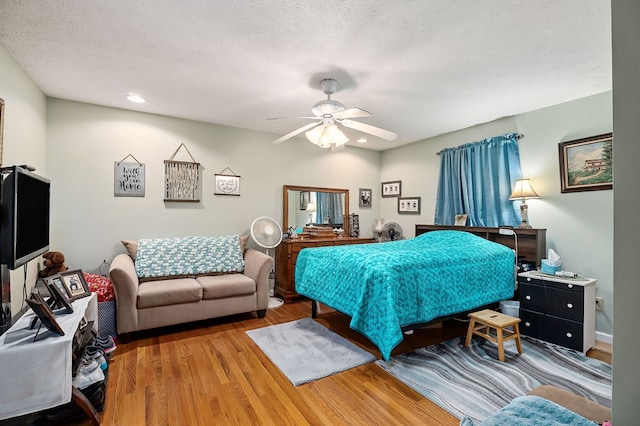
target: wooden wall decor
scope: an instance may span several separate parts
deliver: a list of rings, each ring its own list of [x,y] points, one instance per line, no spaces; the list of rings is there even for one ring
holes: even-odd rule
[[[164,161],[165,169],[165,194],[164,201],[199,202],[198,192],[199,184],[199,165],[182,142],[170,159]],[[183,146],[193,161],[192,162],[176,161],[173,160],[178,152]]]

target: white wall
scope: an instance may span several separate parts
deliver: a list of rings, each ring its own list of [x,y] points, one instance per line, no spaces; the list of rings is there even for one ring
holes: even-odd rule
[[[616,336],[613,353],[613,425],[630,425],[638,423],[640,392],[640,375],[638,367],[638,355],[640,351],[640,341],[636,328],[640,321],[640,310],[637,305],[640,298],[638,247],[640,239],[640,227],[638,223],[638,209],[640,202],[638,163],[640,156],[640,79],[640,25],[640,3],[636,0],[614,0],[612,4],[613,34],[613,67],[614,163],[614,245],[615,291],[614,332]]]
[[[384,152],[382,157],[381,180],[402,180],[402,196],[422,196],[422,211],[420,215],[397,215],[396,198],[381,200],[382,207],[381,214],[387,221],[396,221],[402,225],[406,235],[415,236],[415,224],[433,224],[440,161],[436,153],[442,149],[459,145],[510,132],[522,133],[526,137],[519,142],[520,154],[523,176],[531,178],[534,188],[542,198],[529,201],[529,221],[535,228],[547,228],[547,247],[556,250],[563,259],[563,269],[577,271],[584,275],[598,279],[598,295],[605,297],[605,310],[597,314],[597,330],[607,334],[612,333],[613,253],[613,222],[612,191],[596,191],[567,194],[560,194],[558,151],[558,143],[569,140],[610,132],[612,128],[612,106],[611,91],[602,94],[468,128]]]
[[[5,102],[4,132],[2,165],[7,166],[15,164],[28,164],[37,168],[36,173],[46,175],[45,159],[46,145],[46,98],[38,87],[0,44],[0,96]],[[11,272],[11,305],[14,316],[23,305],[23,288],[26,283],[26,293],[28,294],[35,283],[37,268],[35,260],[28,264],[28,273],[25,284],[23,268]]]
[[[352,147],[336,153],[321,149],[300,138],[277,145],[270,143],[277,135],[55,99],[48,101],[48,124],[47,176],[52,182],[52,249],[62,251],[67,258],[67,266],[96,272],[103,260],[109,261],[116,253],[124,252],[119,240],[184,235],[221,235],[247,233],[252,220],[259,216],[270,216],[282,222],[282,185],[297,185],[345,188],[350,190],[350,212],[359,213],[357,193],[359,187],[374,187],[379,183],[380,153]],[[164,160],[168,160],[182,142],[202,168],[202,194],[200,203],[163,202]],[[123,160],[129,153],[146,166],[146,193],[144,198],[114,197],[114,162]],[[241,177],[240,196],[213,196],[215,175],[227,167]],[[360,212],[364,219],[371,221],[378,211],[371,209]],[[183,148],[175,160],[191,161]]]

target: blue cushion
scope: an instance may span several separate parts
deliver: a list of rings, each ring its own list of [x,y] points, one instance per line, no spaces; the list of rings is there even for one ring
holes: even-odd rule
[[[147,239],[139,239],[138,248],[135,264],[137,276],[141,278],[170,277],[217,273],[244,272],[244,262],[239,235],[217,237],[190,237]]]

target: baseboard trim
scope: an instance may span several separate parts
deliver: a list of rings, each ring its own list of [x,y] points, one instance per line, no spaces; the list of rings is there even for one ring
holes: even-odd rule
[[[613,345],[613,336],[610,334],[605,333],[596,331],[596,341]]]

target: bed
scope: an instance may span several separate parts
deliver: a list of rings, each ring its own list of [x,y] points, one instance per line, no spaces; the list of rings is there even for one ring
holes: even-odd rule
[[[296,291],[300,294],[337,310],[351,317],[350,327],[364,335],[378,347],[384,359],[389,360],[392,350],[403,340],[403,330],[455,314],[465,312],[513,297],[514,291],[514,253],[509,248],[466,232],[446,230],[429,232],[408,240],[371,244],[309,248],[303,249],[298,256],[295,275]]]

